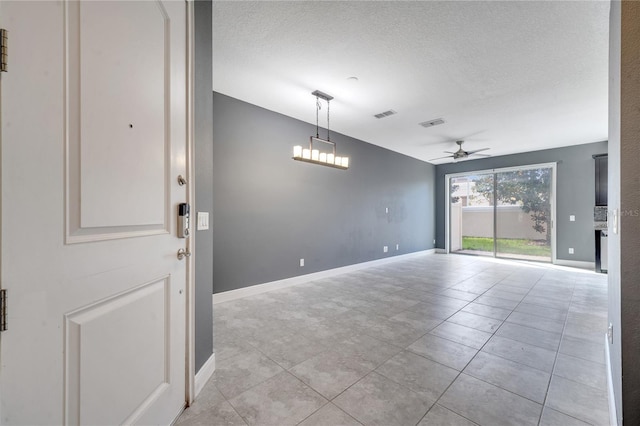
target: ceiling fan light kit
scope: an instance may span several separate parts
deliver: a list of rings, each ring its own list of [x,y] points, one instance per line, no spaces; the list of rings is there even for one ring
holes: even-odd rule
[[[336,155],[336,146],[335,142],[330,141],[329,116],[329,104],[333,97],[316,89],[312,94],[316,97],[316,136],[309,137],[309,148],[304,148],[300,145],[293,146],[293,159],[299,161],[336,168],[343,170],[347,170],[349,166],[349,157]],[[326,100],[327,106],[327,139],[323,139],[319,137],[319,128],[318,113],[321,107],[320,99]],[[313,146],[314,142],[320,142],[332,146],[332,152],[321,152]]]
[[[472,155],[484,157],[488,157],[491,155],[485,154],[479,154],[479,152],[485,151],[491,148],[484,148],[471,151],[466,151],[462,148],[463,140],[458,140],[454,142],[460,147],[456,152],[444,151],[446,153],[453,154],[446,156],[440,157],[428,160],[429,161],[433,161],[448,158],[453,158],[454,161],[465,159]]]

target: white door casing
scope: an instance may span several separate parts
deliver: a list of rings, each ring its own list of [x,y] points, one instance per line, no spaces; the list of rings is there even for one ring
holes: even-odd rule
[[[0,72],[0,271],[2,270],[2,243],[1,245],[2,237],[2,198],[1,194],[3,193],[2,188],[2,72]],[[0,384],[2,379],[2,372],[1,368],[2,362],[2,334],[0,331]],[[2,27],[3,19],[2,20],[3,12],[3,4],[0,0],[0,27]],[[0,424],[2,424],[3,412],[2,404],[0,403]],[[2,274],[0,273],[0,291],[3,287]],[[0,386],[0,401],[2,400],[2,386]]]
[[[176,253],[188,243],[176,237],[177,205],[187,200],[187,186],[178,186],[177,175],[187,176],[187,4],[183,1],[35,2],[3,1],[0,25],[10,31],[10,72],[2,75],[2,285],[9,293],[9,330],[3,333],[0,351],[0,424],[168,424],[185,405],[186,348],[186,262],[177,260]]]

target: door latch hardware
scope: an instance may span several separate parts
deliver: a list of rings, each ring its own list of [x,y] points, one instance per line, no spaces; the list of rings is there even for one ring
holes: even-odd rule
[[[8,330],[7,329],[7,289],[1,289],[0,292],[0,332]]]
[[[177,179],[180,186],[183,186],[187,184],[187,180],[181,175],[179,175]]]
[[[6,29],[0,29],[0,72],[7,72],[8,45],[8,38]]]
[[[186,257],[190,257],[191,255],[190,251],[188,251],[182,248],[180,248],[177,253],[177,256],[178,260],[182,260]]]
[[[178,238],[188,238],[190,233],[190,207],[188,203],[181,203],[178,207]]]

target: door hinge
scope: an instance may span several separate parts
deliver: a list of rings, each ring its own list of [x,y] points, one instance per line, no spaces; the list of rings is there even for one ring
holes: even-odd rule
[[[7,289],[1,289],[0,292],[0,332],[8,330],[7,329]]]
[[[7,72],[8,45],[8,38],[6,29],[0,29],[0,72]]]

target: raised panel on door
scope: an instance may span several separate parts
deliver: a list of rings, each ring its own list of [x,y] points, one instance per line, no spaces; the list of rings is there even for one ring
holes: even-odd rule
[[[83,242],[168,232],[168,196],[170,124],[171,81],[169,32],[172,23],[162,3],[154,1],[129,2],[124,8],[113,2],[68,2],[66,22],[66,81],[67,137],[66,145],[68,194],[67,203],[67,242]]]
[[[65,315],[66,393],[67,424],[113,425],[134,423],[148,405],[153,403],[171,384],[170,364],[171,344],[182,344],[182,342],[173,342],[170,331],[170,277],[164,277]]]

